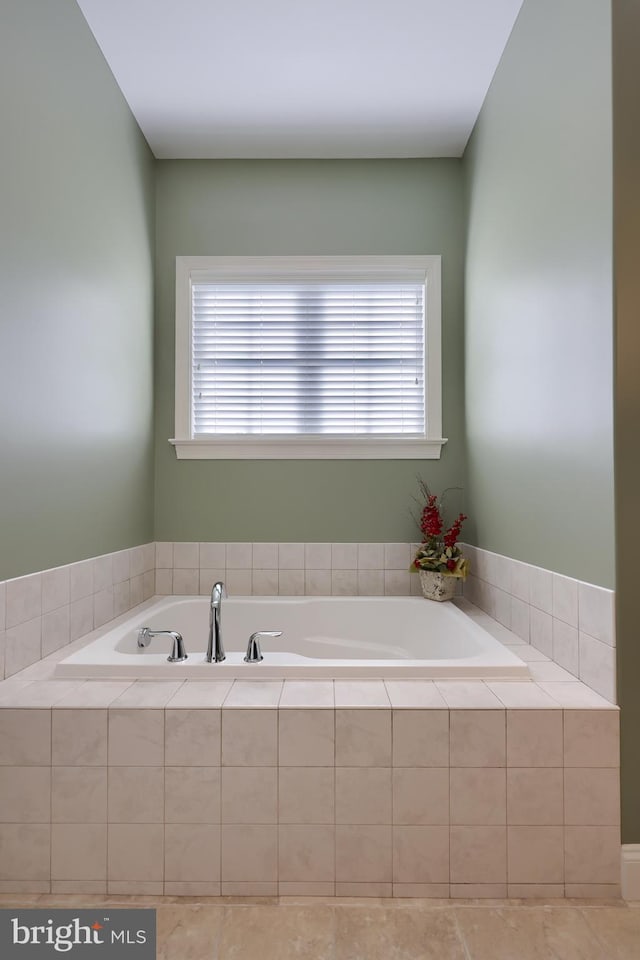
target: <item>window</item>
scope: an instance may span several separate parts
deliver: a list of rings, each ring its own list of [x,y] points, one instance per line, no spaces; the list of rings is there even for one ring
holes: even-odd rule
[[[441,449],[440,295],[440,257],[178,257],[176,273],[176,437],[172,440],[179,458],[437,458]]]

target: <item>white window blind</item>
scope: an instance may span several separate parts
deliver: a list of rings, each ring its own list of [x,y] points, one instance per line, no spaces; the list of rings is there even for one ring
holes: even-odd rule
[[[289,435],[425,437],[425,284],[410,282],[260,282],[192,282],[192,437],[197,438],[215,435]]]

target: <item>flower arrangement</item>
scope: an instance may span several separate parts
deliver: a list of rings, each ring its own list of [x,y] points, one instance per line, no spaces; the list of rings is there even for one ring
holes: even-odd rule
[[[465,579],[468,571],[468,560],[463,556],[457,543],[463,522],[468,518],[461,512],[451,525],[445,530],[442,499],[431,492],[423,480],[419,480],[420,489],[425,502],[421,512],[419,523],[423,539],[412,564],[412,569],[430,571],[452,577]]]

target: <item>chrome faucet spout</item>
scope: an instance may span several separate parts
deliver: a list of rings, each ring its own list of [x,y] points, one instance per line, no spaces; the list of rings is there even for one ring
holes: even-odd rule
[[[221,619],[222,611],[222,600],[227,597],[227,592],[223,582],[219,581],[213,585],[211,594],[209,624],[209,632],[207,650],[205,658],[207,662],[220,662],[224,661],[226,657],[223,644]]]

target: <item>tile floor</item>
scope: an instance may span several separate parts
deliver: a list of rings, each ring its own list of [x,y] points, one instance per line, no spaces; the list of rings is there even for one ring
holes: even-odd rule
[[[397,901],[378,899],[217,899],[188,900],[165,897],[85,897],[1,895],[0,906],[44,907],[141,906],[157,908],[157,960],[301,960],[637,960],[640,956],[640,903],[628,904],[621,901],[463,901],[452,905],[450,901],[423,900]]]

